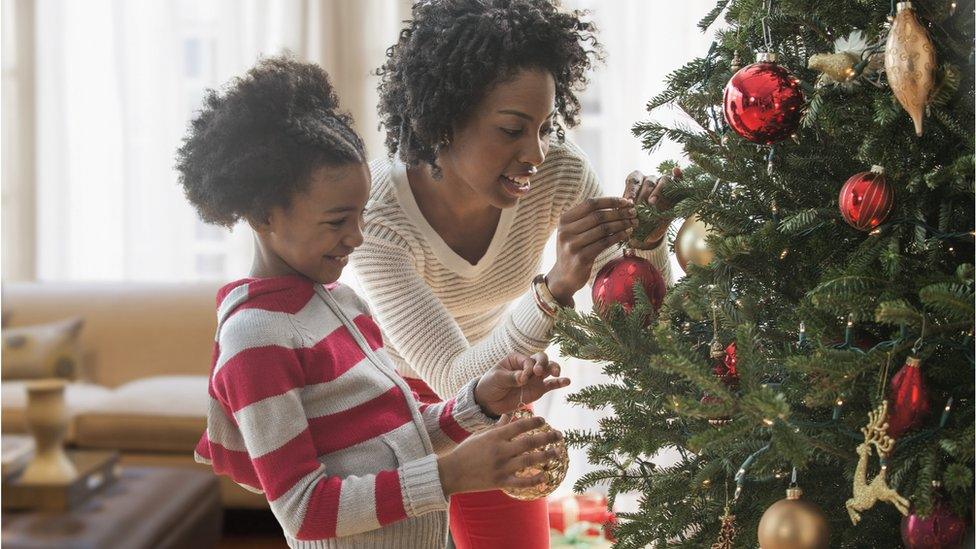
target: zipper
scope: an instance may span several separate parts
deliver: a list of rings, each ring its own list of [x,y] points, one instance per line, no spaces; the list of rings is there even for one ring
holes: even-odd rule
[[[400,389],[408,403],[412,400],[412,391],[406,383],[395,371],[391,371],[375,354],[371,347],[365,340],[358,328],[347,316],[340,305],[336,302],[330,291],[317,284],[314,289],[326,304],[339,318],[353,337],[368,359]],[[415,427],[421,434],[421,438],[428,454],[433,453],[433,448],[425,429],[423,420],[417,406],[409,406]]]

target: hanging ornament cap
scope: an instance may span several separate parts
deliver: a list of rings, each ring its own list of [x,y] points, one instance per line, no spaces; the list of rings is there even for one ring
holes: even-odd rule
[[[908,1],[901,1],[903,2],[898,2],[896,8],[896,12],[900,12],[907,9],[913,9],[913,7],[912,2]]]
[[[792,500],[797,500],[801,498],[803,494],[803,489],[797,486],[795,487],[791,487],[786,490],[787,499]]]
[[[906,366],[911,367],[918,368],[920,364],[920,359],[916,357],[908,357],[906,361]]]
[[[880,165],[872,165],[871,170],[870,170],[872,173],[883,174],[885,173],[884,167]]]
[[[757,52],[757,62],[768,62],[773,63],[777,62],[777,54],[774,52]]]

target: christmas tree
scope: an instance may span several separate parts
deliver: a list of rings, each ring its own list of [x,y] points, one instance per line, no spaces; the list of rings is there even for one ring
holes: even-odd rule
[[[686,159],[661,165],[661,173],[676,173],[666,192],[674,207],[665,213],[642,207],[638,235],[663,217],[684,218],[683,226],[669,241],[688,274],[670,288],[658,311],[641,284],[634,284],[634,301],[596,304],[593,315],[562,311],[556,334],[564,354],[600,362],[613,382],[583,389],[570,398],[578,405],[615,412],[594,432],[570,432],[569,443],[585,447],[597,469],[577,482],[576,490],[607,484],[611,497],[624,492],[639,493],[639,510],[619,516],[618,547],[828,547],[900,547],[920,547],[917,537],[934,528],[948,547],[960,543],[973,507],[974,417],[974,164],[973,3],[959,0],[925,0],[890,4],[879,0],[720,0],[699,24],[703,33],[716,26],[713,48],[668,76],[666,90],[649,100],[648,111],[667,106],[683,110],[697,125],[664,125],[645,120],[633,128],[648,150],[666,138],[682,143]],[[597,284],[634,283],[625,271],[599,275]],[[662,454],[676,455],[672,464],[656,465],[651,459]],[[803,489],[801,498],[783,501],[790,487]]]

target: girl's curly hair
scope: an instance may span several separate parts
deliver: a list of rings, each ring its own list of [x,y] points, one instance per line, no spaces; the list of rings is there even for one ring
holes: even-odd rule
[[[320,166],[367,162],[363,142],[353,129],[351,116],[338,110],[338,99],[325,71],[317,65],[297,61],[289,54],[262,59],[242,77],[233,79],[223,92],[207,90],[201,110],[191,123],[182,145],[178,150],[176,167],[186,196],[205,222],[231,227],[240,220],[264,220],[274,206],[288,207],[293,196],[307,188],[311,172]]]
[[[563,12],[550,0],[421,0],[414,5],[410,24],[401,31],[398,42],[387,50],[387,61],[377,72],[380,77],[380,116],[386,131],[386,147],[391,155],[399,153],[399,158],[410,166],[425,161],[437,172],[436,158],[439,145],[450,139],[453,125],[463,122],[490,89],[523,69],[541,69],[551,73],[555,81],[555,98],[558,117],[557,137],[564,138],[563,125],[570,127],[577,125],[580,106],[576,93],[584,88],[587,82],[586,74],[595,61],[602,60],[602,49],[596,38],[594,25],[581,19],[583,12]]]

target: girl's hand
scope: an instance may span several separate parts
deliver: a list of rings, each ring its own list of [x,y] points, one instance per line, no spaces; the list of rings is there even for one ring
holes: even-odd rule
[[[554,297],[565,306],[571,306],[573,294],[585,285],[589,279],[597,256],[612,245],[628,240],[637,223],[635,203],[629,198],[602,197],[588,199],[567,211],[560,217],[557,228],[557,256],[555,264],[547,276],[548,286]]]
[[[675,180],[680,180],[681,172],[679,168],[674,168],[672,176],[665,176],[652,180],[639,171],[634,171],[627,177],[624,196],[633,199],[636,204],[643,204],[655,206],[660,213],[674,206],[664,197],[663,190]],[[652,249],[658,246],[666,235],[672,219],[668,218],[661,221],[649,234],[643,241],[631,240],[628,244],[631,248],[644,249]]]
[[[549,391],[568,386],[570,382],[569,378],[559,377],[560,367],[558,363],[550,361],[545,353],[540,352],[529,357],[513,352],[481,377],[474,390],[475,400],[488,415],[498,416],[515,411],[521,397],[523,404],[533,402]]]
[[[521,488],[535,486],[545,481],[544,473],[528,477],[516,477],[515,472],[557,458],[559,453],[555,450],[542,450],[547,445],[562,439],[562,434],[555,430],[527,435],[515,440],[518,436],[543,426],[544,420],[540,417],[528,417],[509,422],[500,423],[494,427],[471,436],[450,452],[437,458],[439,474],[445,497],[458,493],[483,491],[504,488]]]

